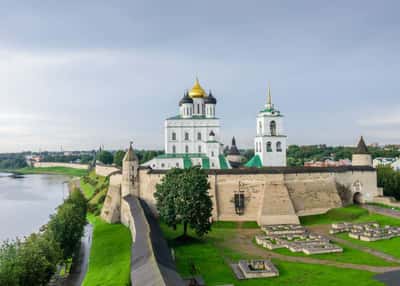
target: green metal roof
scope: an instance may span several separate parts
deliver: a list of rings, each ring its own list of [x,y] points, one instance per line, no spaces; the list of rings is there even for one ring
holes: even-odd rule
[[[202,168],[205,169],[210,169],[210,162],[208,157],[206,158],[202,158]]]
[[[262,167],[262,163],[260,158],[257,154],[253,156],[245,165],[245,167],[254,167],[258,168]]]
[[[224,156],[225,155],[219,155],[220,169],[229,169],[228,165]]]

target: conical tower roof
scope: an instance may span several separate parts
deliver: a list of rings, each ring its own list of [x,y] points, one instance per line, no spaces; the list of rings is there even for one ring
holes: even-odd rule
[[[130,142],[130,145],[128,150],[125,155],[123,159],[123,161],[137,161],[138,159],[135,153],[134,152],[134,151],[132,146],[133,142]]]
[[[363,136],[361,136],[355,152],[355,154],[369,154],[368,148],[367,147],[363,138]]]

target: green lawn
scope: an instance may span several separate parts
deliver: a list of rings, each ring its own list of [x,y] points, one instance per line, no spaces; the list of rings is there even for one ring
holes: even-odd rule
[[[292,252],[286,248],[273,250],[274,252],[289,256],[311,257],[312,258],[319,259],[330,260],[347,263],[368,265],[375,266],[394,266],[398,264],[392,262],[388,262],[380,258],[365,252],[352,248],[336,243],[335,244],[343,247],[343,252],[341,253],[323,254],[307,255],[301,252]]]
[[[89,220],[94,225],[92,246],[89,261],[89,268],[82,286],[98,286],[102,285],[119,286],[119,285],[123,286],[130,285],[130,267],[131,237],[129,229],[120,224],[109,224],[103,221],[99,218],[92,215],[88,215]]]
[[[217,221],[213,223],[213,228],[234,228],[232,229],[240,228],[251,229],[255,228],[259,228],[257,222],[253,221],[235,222],[233,221]]]
[[[368,216],[368,211],[359,207],[355,205],[352,205],[347,207],[339,208],[329,210],[328,212],[324,214],[308,216],[300,217],[300,221],[302,225],[330,224],[330,223],[346,221],[353,221],[362,217]]]
[[[276,260],[273,261],[280,271],[280,276],[276,278],[245,280],[240,281],[236,279],[228,264],[231,261],[237,261],[240,259],[259,258],[261,257],[250,257],[244,253],[239,253],[222,246],[224,240],[234,235],[238,231],[231,226],[224,228],[220,225],[212,230],[205,238],[199,239],[194,239],[190,242],[182,244],[174,239],[182,234],[182,228],[174,231],[162,224],[161,226],[166,237],[171,247],[174,248],[177,266],[180,273],[185,277],[189,276],[192,262],[199,273],[205,280],[208,286],[228,284],[233,284],[236,286],[261,286],[274,285],[287,286],[298,285],[307,286],[352,285],[356,282],[358,286],[384,285],[372,279],[374,274],[369,272],[349,269],[340,269],[335,267],[320,265],[287,262]],[[189,235],[195,236],[191,230]],[[261,248],[259,256],[263,255]]]
[[[89,172],[87,170],[70,168],[66,167],[43,167],[33,168],[28,167],[24,168],[12,170],[8,170],[11,172],[14,172],[22,174],[57,174],[71,176],[76,176],[80,177],[85,175]]]

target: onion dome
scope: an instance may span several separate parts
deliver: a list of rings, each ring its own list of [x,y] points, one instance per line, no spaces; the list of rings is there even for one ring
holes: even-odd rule
[[[198,78],[196,78],[195,84],[189,92],[189,96],[192,98],[203,98],[207,96],[205,91],[204,90],[201,86],[199,82]]]
[[[185,92],[185,93],[182,99],[180,100],[179,105],[180,107],[183,103],[184,104],[190,103],[188,104],[193,104],[193,99],[189,96],[188,92]]]
[[[211,91],[210,91],[208,96],[206,98],[205,96],[204,103],[207,104],[216,104],[217,102],[216,98],[212,95]]]
[[[356,149],[355,154],[369,154],[368,148],[367,147],[363,138],[363,136],[361,136],[361,137],[358,144]]]

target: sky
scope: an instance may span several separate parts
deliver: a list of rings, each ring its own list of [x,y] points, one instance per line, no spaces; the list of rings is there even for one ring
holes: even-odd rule
[[[281,1],[234,1],[230,0],[206,1],[156,1],[76,0],[10,1],[0,0],[0,153],[27,150],[90,150],[102,145],[107,149],[124,149],[132,139],[136,149],[163,149],[165,118],[178,114],[178,103],[186,89],[191,88],[197,75],[205,90],[211,89],[218,102],[216,111],[221,123],[222,142],[227,145],[235,135],[239,149],[252,147],[256,128],[256,116],[266,103],[267,86],[270,81],[273,103],[285,116],[285,128],[289,144],[355,145],[362,134],[368,143],[400,143],[400,30],[400,1]]]

